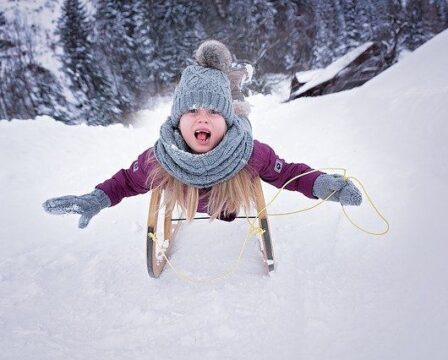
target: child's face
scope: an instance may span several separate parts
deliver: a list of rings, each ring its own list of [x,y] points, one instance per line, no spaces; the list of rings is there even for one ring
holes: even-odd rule
[[[209,109],[200,108],[198,109],[193,109],[183,114],[180,119],[179,127],[182,137],[194,153],[204,153],[211,150],[217,146],[224,136],[227,130],[227,125],[222,115]]]

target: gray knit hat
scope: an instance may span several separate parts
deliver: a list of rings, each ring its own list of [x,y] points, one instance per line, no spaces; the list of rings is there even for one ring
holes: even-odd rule
[[[231,62],[231,56],[230,52],[226,46],[220,42],[215,40],[209,40],[205,42],[196,50],[195,55],[198,65],[189,65],[183,72],[179,83],[175,90],[171,114],[172,125],[177,127],[181,116],[189,110],[201,107],[214,110],[220,113],[224,118],[228,127],[233,124],[234,111],[233,106],[229,80],[227,75]]]
[[[230,52],[224,44],[214,40],[208,40],[201,45],[196,52],[197,65],[191,65],[186,68],[175,91],[171,114],[160,128],[160,136],[154,147],[154,153],[157,160],[168,173],[185,184],[199,188],[207,188],[228,180],[234,176],[247,165],[253,150],[253,140],[251,130],[247,118],[238,116],[234,112],[229,80],[227,74],[231,61]],[[188,110],[202,107],[215,110],[223,116],[227,125],[227,131],[218,145],[208,152],[198,154],[192,153],[183,138],[178,127],[180,118]]]

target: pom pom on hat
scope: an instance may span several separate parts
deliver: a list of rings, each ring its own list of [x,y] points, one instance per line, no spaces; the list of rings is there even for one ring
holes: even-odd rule
[[[173,127],[177,127],[181,116],[190,109],[204,108],[211,109],[221,114],[224,118],[228,127],[233,125],[235,115],[233,107],[229,80],[227,73],[230,68],[232,56],[228,48],[222,43],[216,40],[207,40],[201,44],[194,54],[197,64],[187,66],[182,73],[181,78],[175,90],[170,120]]]
[[[226,73],[230,68],[232,60],[231,54],[228,48],[222,43],[216,40],[208,40],[203,42],[195,52],[194,56],[199,65],[206,67],[214,68]]]

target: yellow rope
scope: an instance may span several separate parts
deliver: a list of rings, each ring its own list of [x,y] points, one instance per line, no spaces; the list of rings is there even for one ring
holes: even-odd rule
[[[237,258],[227,271],[224,272],[213,277],[201,279],[193,278],[188,275],[177,270],[172,264],[168,258],[163,248],[160,244],[156,234],[150,232],[148,235],[161,251],[165,260],[176,275],[180,278],[188,282],[197,283],[212,283],[227,278],[237,270],[240,264],[248,239],[256,234],[260,235],[264,233],[263,229],[255,224],[261,213],[263,213],[276,199],[288,184],[297,179],[315,172],[331,170],[334,171],[342,171],[343,175],[346,180],[353,180],[360,185],[367,198],[369,203],[381,219],[382,219],[386,226],[385,230],[378,232],[369,231],[360,226],[353,221],[346,212],[345,207],[341,205],[343,213],[353,226],[366,233],[372,235],[385,235],[389,230],[390,226],[388,221],[381,213],[375,205],[372,199],[369,195],[361,181],[353,176],[347,176],[347,170],[343,168],[322,168],[303,173],[288,180],[277,192],[272,199],[268,202],[266,206],[258,212],[254,220],[251,222],[246,213],[246,219],[249,225],[248,233],[242,244],[240,252]],[[308,211],[320,205],[325,202],[337,192],[333,191],[329,196],[312,206],[294,211],[282,213],[267,214],[269,216],[283,216]]]
[[[376,206],[364,186],[360,180],[352,176],[347,176],[347,170],[343,168],[322,168],[320,169],[312,170],[301,174],[292,178],[285,183],[277,192],[265,208],[260,211],[257,215],[257,217],[272,204],[288,184],[297,179],[304,176],[315,172],[332,170],[333,171],[342,171],[345,180],[353,180],[360,185],[367,198],[369,203],[373,208],[379,217],[382,219],[386,226],[385,230],[380,232],[372,232],[363,228],[355,223],[349,216],[343,205],[341,205],[342,210],[344,214],[347,218],[355,227],[364,232],[371,235],[383,235],[388,232],[390,227],[389,223]],[[293,214],[307,211],[312,209],[320,205],[326,201],[337,192],[335,190],[326,198],[322,200],[316,204],[307,208],[301,209],[294,211],[282,213],[269,213],[268,216],[281,216]]]
[[[346,179],[350,179],[353,180],[360,185],[368,200],[370,204],[378,215],[383,221],[386,225],[386,227],[384,231],[378,232],[373,232],[366,230],[358,225],[350,218],[345,209],[342,205],[342,209],[346,217],[350,222],[351,224],[360,230],[368,234],[378,236],[386,234],[389,231],[390,227],[389,223],[382,213],[379,210],[375,205],[364,186],[358,178],[351,176]]]

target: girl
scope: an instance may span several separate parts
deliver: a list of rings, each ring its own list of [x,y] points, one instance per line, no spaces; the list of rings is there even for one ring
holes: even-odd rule
[[[269,146],[253,139],[250,124],[247,118],[248,110],[240,91],[241,71],[230,71],[231,54],[224,44],[211,39],[203,43],[196,51],[195,56],[198,63],[187,67],[183,72],[179,83],[175,90],[171,114],[160,129],[160,136],[155,145],[142,153],[129,169],[122,169],[109,179],[96,186],[93,192],[80,196],[65,196],[47,200],[43,205],[45,211],[54,214],[80,213],[79,228],[85,228],[93,216],[105,208],[118,204],[123,198],[145,193],[160,186],[165,191],[165,201],[170,205],[178,204],[191,222],[197,212],[209,213],[211,218],[232,221],[242,207],[247,210],[254,201],[253,177],[258,177],[280,189],[289,179],[313,169],[304,164],[288,163],[278,157]],[[299,178],[289,184],[286,189],[300,192],[310,198],[326,199],[332,192],[337,191],[329,200],[337,201],[344,205],[360,205],[362,200],[361,194],[351,181],[345,180],[343,176],[315,172]]]

